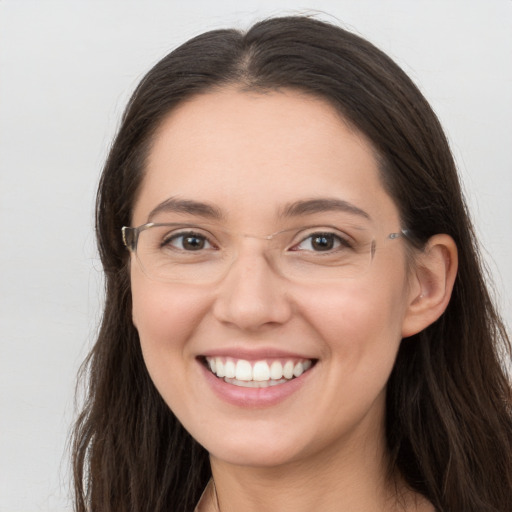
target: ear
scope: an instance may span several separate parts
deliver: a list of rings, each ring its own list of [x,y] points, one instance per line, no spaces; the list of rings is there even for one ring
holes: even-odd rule
[[[457,248],[455,242],[449,235],[439,234],[430,238],[424,250],[416,256],[409,290],[409,302],[402,326],[402,337],[407,337],[416,334],[437,320],[445,310],[450,299],[457,272],[458,263]]]

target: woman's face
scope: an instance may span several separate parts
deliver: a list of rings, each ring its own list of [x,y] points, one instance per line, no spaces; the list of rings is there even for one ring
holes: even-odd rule
[[[223,267],[215,279],[179,279],[163,282],[148,277],[132,256],[133,320],[139,334],[145,362],[158,391],[188,431],[217,459],[235,464],[271,466],[349,451],[370,450],[382,444],[386,385],[400,342],[411,293],[407,284],[404,240],[387,236],[401,230],[398,209],[381,185],[376,161],[368,141],[345,124],[333,108],[321,100],[294,91],[255,93],[227,89],[195,97],[172,112],[160,127],[147,162],[147,170],[133,211],[133,227],[149,222],[194,224],[194,238],[174,236],[170,250],[195,259],[198,250],[215,259],[221,249],[215,240],[197,239],[202,225],[209,224],[208,232],[225,231],[251,236],[227,235],[235,255]],[[339,232],[347,226],[355,236],[371,234],[374,245],[365,246],[363,269],[346,276],[327,261],[340,247]],[[280,252],[269,253],[265,235],[292,229]],[[292,272],[282,272],[278,258],[299,258]],[[214,359],[219,377],[206,366]],[[222,376],[223,372],[236,372],[229,383]],[[288,380],[290,368],[302,375]],[[316,226],[296,238],[294,232]],[[277,385],[269,386],[271,376]]]

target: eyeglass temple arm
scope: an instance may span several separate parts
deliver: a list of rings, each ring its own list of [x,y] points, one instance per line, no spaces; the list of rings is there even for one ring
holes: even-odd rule
[[[122,237],[124,245],[131,251],[134,251],[135,249],[136,242],[137,236],[136,228],[124,226],[123,228],[122,226]]]
[[[406,237],[406,238],[410,237],[411,232],[407,229],[402,229],[398,232],[395,232],[391,233],[388,235],[388,239],[394,239],[402,237]]]

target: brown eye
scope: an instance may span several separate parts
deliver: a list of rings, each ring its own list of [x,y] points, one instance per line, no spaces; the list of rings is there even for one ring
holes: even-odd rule
[[[187,237],[183,237],[183,241],[182,244],[184,249],[189,250],[198,250],[203,249],[207,241],[203,238],[205,237],[193,236],[185,236]]]
[[[165,241],[163,245],[170,246],[174,248],[179,250],[190,251],[198,251],[204,249],[211,249],[212,246],[205,236],[195,233],[181,233],[174,235]]]
[[[324,252],[339,248],[341,245],[348,245],[342,241],[341,238],[333,233],[325,232],[327,233],[313,233],[311,234],[294,247],[294,250],[303,251]]]
[[[321,235],[316,235],[312,237],[311,241],[311,245],[314,250],[321,251],[331,250],[335,244],[335,240],[333,235],[319,234]]]

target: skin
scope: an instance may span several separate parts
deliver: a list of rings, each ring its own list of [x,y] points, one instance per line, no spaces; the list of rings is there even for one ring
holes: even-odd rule
[[[149,279],[132,257],[131,272],[134,324],[138,330],[146,364],[158,391],[185,427],[210,453],[220,510],[271,511],[395,510],[397,486],[405,510],[433,510],[428,503],[386,477],[387,456],[384,439],[385,389],[402,337],[412,334],[435,319],[445,309],[456,249],[443,237],[431,244],[432,269],[409,270],[404,239],[385,240],[387,234],[401,230],[398,208],[382,186],[374,153],[367,140],[348,126],[327,102],[292,91],[257,94],[231,88],[197,96],[170,113],[157,132],[133,213],[132,227],[147,223],[150,211],[170,197],[206,202],[223,211],[219,226],[236,232],[264,235],[289,227],[290,220],[284,220],[277,214],[284,206],[299,200],[323,197],[338,197],[369,213],[366,220],[379,238],[376,255],[368,271],[359,277],[336,282],[300,283],[288,280],[275,271],[264,256],[264,244],[260,239],[241,238],[238,257],[222,280],[215,284],[163,283]],[[213,351],[256,348],[288,350],[317,360],[302,387],[290,397],[270,407],[240,407],[223,401],[211,390],[197,357]],[[322,212],[300,218],[302,224],[330,224],[338,212]],[[197,215],[160,213],[153,220],[201,222]],[[208,510],[211,496],[207,495],[204,510]]]

